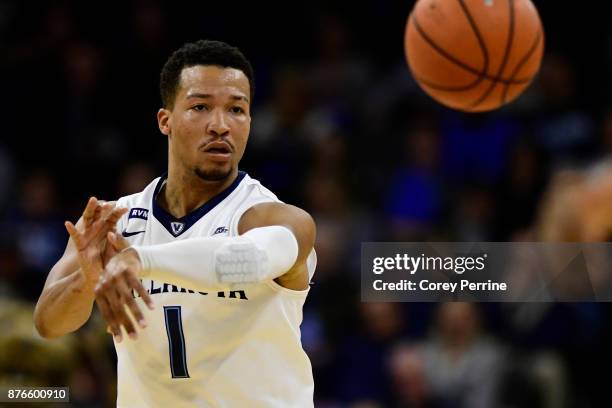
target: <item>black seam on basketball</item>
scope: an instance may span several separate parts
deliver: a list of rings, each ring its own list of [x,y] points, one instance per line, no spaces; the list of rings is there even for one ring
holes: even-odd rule
[[[514,8],[514,0],[507,0],[509,8],[509,29],[508,38],[506,43],[502,61],[497,74],[496,77],[501,77],[504,71],[507,64],[510,52],[513,44],[514,34],[515,17]],[[475,101],[469,106],[471,109],[475,109],[479,105],[486,100],[493,90],[497,85],[498,81],[492,81],[486,91]]]
[[[542,31],[539,29],[537,33],[536,39],[527,52],[521,59],[513,70],[511,74],[511,78],[515,76],[522,67],[530,58],[537,49],[542,37]],[[504,88],[502,94],[502,103],[505,103],[506,98],[509,87],[509,84],[504,84]],[[534,73],[531,78],[536,74]]]
[[[482,81],[483,77],[475,72],[474,72],[477,76],[473,81],[465,85],[450,86],[438,84],[434,83],[419,76],[413,70],[413,74],[416,80],[433,89],[448,92],[462,92],[470,89],[478,85]],[[419,27],[414,14],[416,13],[411,13],[410,18],[414,18],[415,27]],[[431,43],[427,40],[426,36],[422,36],[426,41],[436,49],[436,45],[433,45],[433,40]]]
[[[489,55],[488,50],[480,32],[471,14],[467,8],[463,0],[458,0],[458,2],[464,13],[464,14],[468,21],[473,32],[477,39],[479,45],[483,54],[483,66],[477,80],[474,82],[473,87],[475,87],[481,83],[489,68]]]
[[[529,82],[532,78],[510,80],[489,75],[489,74],[481,72],[466,64],[448,53],[434,42],[424,31],[420,25],[416,16],[413,12],[409,18],[412,18],[417,32],[430,46],[442,56],[451,62],[463,69],[480,77],[481,76],[492,81],[496,81],[502,83],[507,83],[513,85],[518,85]]]
[[[415,79],[419,82],[433,89],[441,91],[450,92],[462,92],[470,89],[478,85],[482,81],[482,77],[477,77],[475,81],[465,85],[455,86],[448,86],[444,85],[436,84],[414,74]]]

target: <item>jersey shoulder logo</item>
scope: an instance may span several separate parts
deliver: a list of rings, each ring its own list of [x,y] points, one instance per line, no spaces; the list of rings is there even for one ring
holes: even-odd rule
[[[128,219],[137,218],[145,220],[147,220],[149,211],[148,209],[140,208],[131,208],[129,212]]]
[[[171,222],[171,226],[172,232],[174,236],[178,236],[184,229],[185,225],[183,222]]]
[[[223,226],[224,227],[219,227],[214,231],[212,235],[215,235],[228,232],[228,228]]]
[[[142,208],[135,208],[131,208],[128,214],[128,222],[121,233],[123,237],[129,237],[140,234],[145,232],[149,211],[148,209]],[[128,229],[133,230],[128,232]]]

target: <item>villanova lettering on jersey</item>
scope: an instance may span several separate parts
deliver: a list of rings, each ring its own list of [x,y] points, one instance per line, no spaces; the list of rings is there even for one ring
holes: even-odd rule
[[[240,290],[217,291],[213,293],[196,291],[167,283],[160,283],[150,280],[148,285],[146,281],[140,280],[147,288],[145,289],[150,295],[154,295],[162,293],[181,293],[192,294],[197,293],[204,296],[208,296],[210,294],[219,298],[237,299],[244,300],[248,300],[245,290],[238,289]],[[132,296],[139,299],[140,295],[132,289]]]

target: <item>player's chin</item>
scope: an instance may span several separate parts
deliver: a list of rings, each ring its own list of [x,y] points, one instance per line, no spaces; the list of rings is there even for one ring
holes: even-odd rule
[[[226,179],[231,176],[233,168],[231,163],[211,163],[204,166],[197,167],[195,170],[197,176],[206,181],[221,181]]]

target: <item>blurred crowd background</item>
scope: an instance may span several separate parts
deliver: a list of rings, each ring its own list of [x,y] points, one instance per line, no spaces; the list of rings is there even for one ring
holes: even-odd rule
[[[241,167],[284,200],[309,210],[318,224],[318,267],[304,313],[302,342],[314,365],[316,407],[480,408],[499,407],[608,407],[612,309],[607,303],[469,304],[361,303],[359,289],[360,245],[367,241],[550,241],[610,240],[609,230],[582,232],[588,222],[600,227],[612,198],[606,158],[612,151],[612,106],[611,102],[612,29],[604,2],[590,2],[587,8],[570,1],[537,1],[546,33],[546,52],[541,72],[526,93],[508,107],[492,113],[467,115],[446,109],[429,100],[412,79],[403,55],[403,28],[414,1],[327,2],[323,0],[280,4],[127,0],[102,2],[1,0],[0,5],[0,111],[4,120],[0,130],[0,385],[70,385],[72,406],[105,407],[115,404],[115,352],[98,314],[79,332],[54,341],[40,340],[33,328],[32,311],[49,270],[62,253],[68,238],[62,221],[77,219],[89,195],[110,200],[137,191],[165,171],[167,146],[154,117],[159,106],[158,75],[169,53],[186,42],[204,38],[223,40],[241,48],[255,66],[256,82],[251,138]],[[597,221],[586,219],[595,213],[602,214]]]

